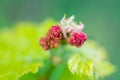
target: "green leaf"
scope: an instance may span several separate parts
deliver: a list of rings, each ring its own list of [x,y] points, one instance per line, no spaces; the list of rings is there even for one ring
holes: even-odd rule
[[[81,77],[78,75],[72,74],[68,68],[67,66],[67,64],[62,72],[60,79],[57,80],[88,80],[88,78],[84,76],[81,76]]]
[[[76,74],[80,76],[80,78],[86,77],[91,80],[94,80],[94,67],[92,61],[87,59],[83,54],[75,54],[69,59],[68,63],[68,67],[73,74]]]
[[[30,72],[35,73],[37,72],[39,67],[41,67],[40,68],[44,66],[43,60],[44,62],[44,60],[49,58],[49,53],[48,51],[44,51],[39,45],[39,38],[45,35],[45,34],[49,27],[55,23],[53,20],[49,19],[48,19],[43,22],[39,24],[33,24],[25,22],[26,23],[19,23],[14,26],[14,28],[10,29],[5,29],[1,30],[0,34],[0,80],[16,80],[24,74],[26,74]]]
[[[97,79],[104,78],[104,77],[109,75],[115,71],[115,66],[114,66],[108,61],[107,56],[107,55],[104,49],[97,44],[96,42],[88,40],[80,49],[75,47],[68,46],[68,49],[73,51],[74,54],[71,57],[68,61],[68,67],[71,72],[76,75],[78,75],[82,77],[84,76],[88,77],[88,79],[92,80]],[[76,53],[78,54],[75,54]]]

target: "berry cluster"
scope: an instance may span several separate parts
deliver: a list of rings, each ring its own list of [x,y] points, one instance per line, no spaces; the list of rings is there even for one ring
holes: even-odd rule
[[[73,35],[69,38],[68,39],[69,44],[71,44],[73,46],[79,47],[85,42],[87,38],[86,34],[82,33],[83,32],[77,33],[75,32],[71,34]]]
[[[86,34],[82,32],[82,30],[84,27],[85,26],[81,23],[82,24],[78,25],[74,22],[73,21],[73,16],[68,19],[65,19],[65,17],[61,20],[61,24],[59,25],[52,26],[47,33],[45,37],[40,39],[40,44],[43,48],[45,50],[49,50],[49,49],[58,47],[60,43],[61,40],[62,42],[62,39],[66,40],[66,42],[73,46],[79,47],[85,42],[87,38]],[[70,35],[67,35],[68,34]]]
[[[47,49],[58,47],[59,44],[61,39],[62,33],[62,32],[61,28],[57,25],[56,26],[52,26],[49,30],[46,35],[46,37],[40,39],[40,44],[45,50],[49,50]]]

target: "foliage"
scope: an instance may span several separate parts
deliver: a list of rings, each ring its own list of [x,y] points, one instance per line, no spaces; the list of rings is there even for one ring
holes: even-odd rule
[[[19,23],[12,29],[5,29],[0,32],[1,36],[0,34],[0,80],[14,80],[18,79],[18,77],[22,76],[22,75],[27,73],[30,72],[36,73],[37,72],[39,67],[43,67],[44,66],[43,61],[49,57],[49,52],[44,51],[41,47],[40,48],[38,43],[40,36],[44,35],[46,31],[45,30],[47,30],[48,26],[50,26],[55,23],[54,22],[53,20],[48,19],[42,23],[37,25],[29,23]],[[43,25],[45,29],[44,31],[42,28],[42,27]]]
[[[93,79],[97,80],[95,79],[98,79],[103,78],[108,75],[112,73],[113,71],[114,73],[115,67],[107,60],[107,56],[105,50],[99,46],[96,42],[92,41],[88,40],[90,41],[85,42],[87,43],[80,48],[82,49],[74,48],[72,47],[71,49],[75,50],[72,52],[78,53],[73,55],[72,56],[69,60],[68,62],[68,66],[70,70],[72,73],[77,75],[89,77],[87,78],[92,80]]]
[[[19,23],[12,28],[13,29],[5,29],[1,30],[0,34],[0,80],[18,80],[16,79],[23,80],[82,80],[93,80],[95,79],[96,80],[104,77],[110,74],[114,71],[114,66],[108,61],[107,56],[107,55],[104,49],[99,46],[96,42],[88,40],[85,44],[86,45],[81,46],[81,48],[78,48],[66,45],[62,46],[61,46],[50,51],[44,51],[39,45],[39,38],[44,36],[50,26],[55,24],[56,23],[55,21],[51,19],[48,19],[43,22],[39,24],[23,23]]]

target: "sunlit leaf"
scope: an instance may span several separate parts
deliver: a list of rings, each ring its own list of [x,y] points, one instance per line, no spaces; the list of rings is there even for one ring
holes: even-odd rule
[[[39,45],[39,38],[42,36],[44,36],[49,27],[55,23],[53,20],[49,19],[41,23],[36,25],[37,24],[25,23],[19,23],[14,26],[14,28],[10,29],[5,29],[1,30],[0,35],[0,80],[16,80],[21,76],[29,72],[35,73],[37,72],[39,67],[43,67],[44,65],[43,60],[48,59],[49,57],[49,53],[48,51],[44,51]]]
[[[99,46],[96,42],[93,41],[89,41],[89,40],[84,44],[86,45],[84,45],[80,48],[73,47],[69,46],[68,49],[73,50],[73,53],[77,53],[78,54],[73,54],[71,58],[68,61],[68,67],[71,72],[76,75],[83,76],[87,76],[89,80],[90,78],[91,80],[95,79],[104,78],[104,77],[109,75],[115,71],[115,67],[107,60],[107,55],[104,49]]]

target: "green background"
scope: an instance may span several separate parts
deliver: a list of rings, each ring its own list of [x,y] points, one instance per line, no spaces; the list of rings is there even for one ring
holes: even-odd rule
[[[108,53],[110,61],[115,65],[117,66],[117,72],[112,75],[106,78],[106,80],[120,80],[120,69],[119,71],[120,65],[120,58],[119,60],[120,54],[119,43],[120,39],[119,37],[120,31],[119,33],[120,27],[120,0],[0,0],[0,29],[10,27],[16,23],[19,22],[27,21],[35,23],[39,23],[45,19],[50,17],[58,21],[62,18],[64,14],[67,14],[67,18],[68,17],[72,15],[75,15],[77,21],[81,21],[85,24],[85,28],[84,30],[87,34],[88,35],[88,39],[93,39],[97,41],[101,44],[101,46],[105,47]]]

